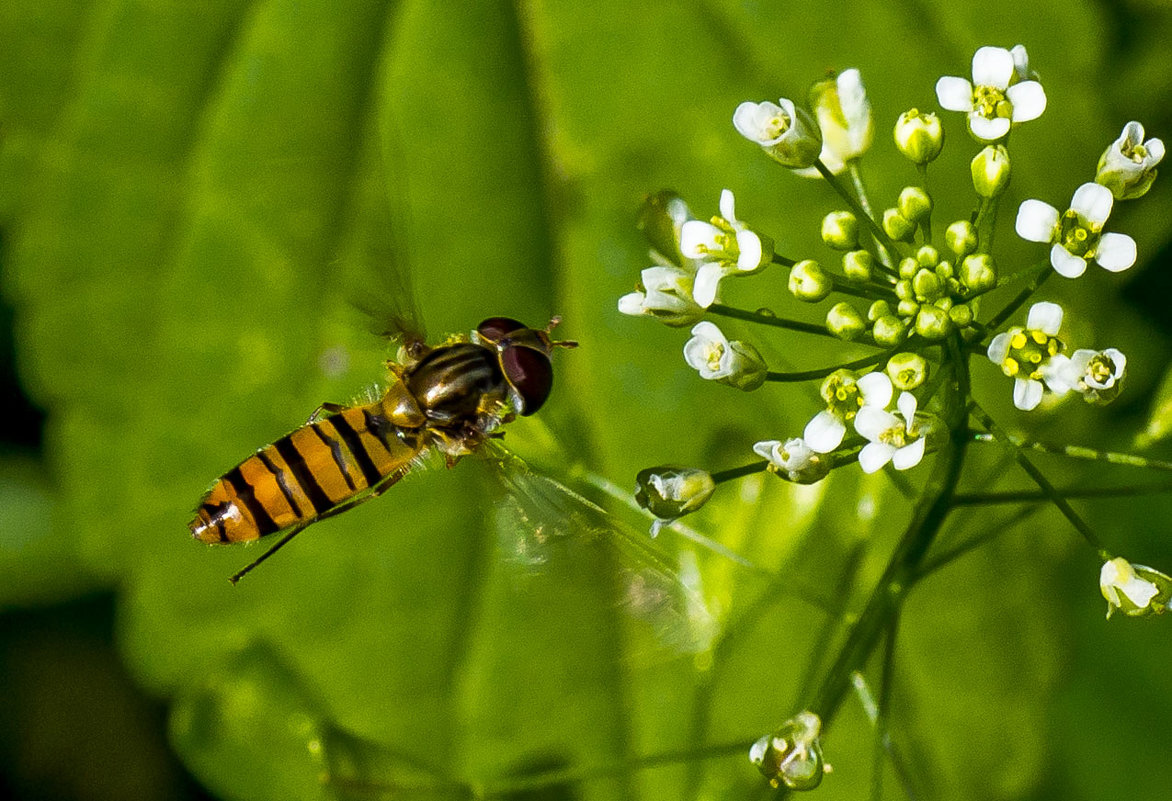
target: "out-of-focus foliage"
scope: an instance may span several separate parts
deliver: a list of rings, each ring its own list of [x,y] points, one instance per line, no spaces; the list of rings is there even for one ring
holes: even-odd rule
[[[298,424],[323,400],[346,401],[380,378],[385,351],[351,310],[407,272],[432,334],[468,329],[485,316],[508,314],[538,325],[557,312],[581,349],[555,354],[559,385],[540,419],[519,421],[506,436],[543,464],[582,464],[625,487],[639,468],[668,461],[723,467],[747,461],[753,441],[791,435],[816,408],[813,390],[742,394],[697,380],[679,357],[680,333],[617,314],[615,303],[647,261],[632,220],[644,194],[671,185],[703,216],[714,212],[721,187],[736,190],[739,215],[770,232],[786,255],[817,257],[817,221],[835,204],[824,186],[782,172],[732,131],[730,113],[740,100],[798,96],[828,68],[861,68],[880,131],[864,169],[884,205],[915,175],[889,146],[888,126],[909,106],[933,108],[936,77],[964,74],[978,45],[1026,43],[1051,102],[1043,118],[1014,134],[1014,177],[997,236],[1011,239],[1012,210],[1026,196],[1062,204],[1128,119],[1142,119],[1151,135],[1170,135],[1167,13],[1148,3],[1117,12],[1095,3],[872,4],[590,3],[58,0],[10,0],[0,5],[0,215],[7,234],[2,290],[15,309],[19,367],[27,391],[49,412],[42,476],[19,463],[0,464],[0,607],[60,598],[96,583],[119,588],[119,645],[135,680],[172,703],[171,742],[198,779],[223,798],[463,797],[469,787],[521,788],[524,775],[628,761],[641,755],[741,742],[745,750],[575,785],[549,780],[550,797],[744,797],[762,784],[745,757],[748,743],[792,714],[822,627],[842,590],[839,575],[863,551],[858,580],[872,580],[908,509],[885,476],[836,478],[812,494],[748,479],[741,498],[717,498],[694,524],[779,577],[768,577],[707,552],[696,557],[718,642],[698,657],[632,638],[606,550],[529,573],[504,558],[483,463],[433,471],[340,518],[313,528],[236,588],[225,579],[259,551],[195,545],[183,526],[205,486],[246,454]],[[1052,789],[1069,799],[1109,796],[1123,771],[1136,794],[1154,795],[1172,780],[1158,737],[1172,718],[1167,639],[1159,625],[1101,625],[1095,565],[1049,512],[924,581],[903,616],[896,660],[894,738],[943,798],[1017,798]],[[1109,413],[1071,407],[1036,424],[1035,432],[1103,446],[1134,432],[1167,358],[1167,345],[1114,294],[1168,238],[1169,188],[1158,180],[1151,195],[1112,219],[1140,243],[1142,264],[1123,279],[1094,270],[1080,283],[1049,287],[1071,307],[1071,325],[1128,351],[1132,393]],[[1172,563],[1160,521],[1166,501],[1087,507],[1114,549],[1156,566]],[[826,798],[860,798],[869,780],[870,728],[850,703],[825,740],[834,771],[819,791]],[[829,362],[834,347],[788,338],[760,344],[774,370]],[[974,151],[953,114],[938,175],[964,176]],[[981,401],[1011,422],[1010,389],[990,365],[976,367]],[[1013,523],[1017,512],[964,512],[949,539]],[[938,221],[967,215],[973,199],[961,191],[941,197]],[[762,286],[784,298],[782,275],[728,293],[758,306]],[[1058,465],[1054,480],[1086,474]]]

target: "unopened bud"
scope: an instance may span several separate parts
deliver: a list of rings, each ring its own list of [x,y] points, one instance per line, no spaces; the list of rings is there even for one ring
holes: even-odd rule
[[[959,277],[961,282],[967,289],[969,293],[984,291],[990,289],[996,284],[997,276],[994,261],[988,254],[975,254],[967,257],[962,261]]]
[[[833,281],[815,260],[803,260],[794,265],[791,269],[788,281],[788,289],[797,299],[809,302],[818,302],[825,298],[831,293],[833,286]]]
[[[873,272],[874,258],[871,253],[865,250],[852,250],[844,254],[842,263],[844,273],[849,280],[862,283],[870,280]]]
[[[962,258],[975,251],[978,241],[976,228],[972,223],[966,220],[959,220],[949,225],[945,232],[945,243],[958,259]]]
[[[944,131],[939,119],[933,112],[923,113],[916,109],[912,109],[900,115],[894,129],[894,140],[901,153],[916,164],[927,164],[938,156],[942,148],[944,140]]]
[[[922,304],[916,317],[915,326],[916,333],[927,339],[936,341],[944,339],[953,329],[952,321],[947,312],[934,305]]]
[[[903,391],[910,391],[922,385],[928,376],[928,363],[924,357],[916,353],[902,352],[891,357],[886,366],[885,371],[895,387]]]
[[[907,186],[900,192],[897,202],[897,207],[901,215],[913,222],[918,222],[929,214],[933,207],[932,199],[925,190],[916,186]]]
[[[858,338],[866,329],[866,322],[862,315],[849,303],[844,301],[837,304],[829,310],[826,320],[828,330],[839,338],[850,341]]]
[[[823,219],[821,229],[821,237],[826,244],[835,249],[847,251],[857,248],[859,223],[855,215],[848,211],[840,210],[828,213]]]
[[[810,711],[803,711],[788,721],[772,734],[761,738],[750,748],[750,761],[755,765],[774,787],[783,786],[798,791],[815,789],[820,783],[825,769],[820,741],[821,719]]]
[[[1010,183],[1011,171],[1008,150],[1002,145],[988,145],[979,152],[970,164],[973,184],[977,194],[984,198],[991,199],[1003,193]]]
[[[910,241],[915,229],[914,223],[900,213],[898,209],[890,208],[884,211],[882,221],[882,228],[889,237],[896,241]]]
[[[872,330],[872,336],[877,344],[887,347],[892,347],[901,343],[906,339],[908,326],[907,321],[895,315],[885,315],[875,321]]]
[[[709,472],[696,468],[667,465],[649,468],[639,472],[636,478],[635,498],[638,504],[661,520],[671,520],[696,511],[704,505],[712,494],[716,486]]]

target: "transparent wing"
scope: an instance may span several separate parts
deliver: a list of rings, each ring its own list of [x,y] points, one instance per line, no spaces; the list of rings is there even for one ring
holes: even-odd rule
[[[672,551],[664,542],[652,540],[647,532],[635,530],[587,498],[558,481],[534,470],[522,459],[495,442],[488,446],[493,475],[503,491],[493,510],[494,526],[501,537],[504,559],[522,571],[570,573],[579,564],[604,562],[611,569],[608,586],[614,604],[633,625],[628,631],[628,648],[637,651],[665,651],[676,654],[701,653],[711,648],[718,630],[718,612],[706,595],[697,554],[689,550]]]

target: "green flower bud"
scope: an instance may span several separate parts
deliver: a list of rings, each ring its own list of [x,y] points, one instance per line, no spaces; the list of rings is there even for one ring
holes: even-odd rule
[[[910,391],[922,385],[928,376],[928,364],[924,357],[916,353],[902,352],[891,357],[886,366],[885,371],[895,387],[903,391]]]
[[[915,300],[916,296],[910,276],[895,282],[894,290],[898,299],[903,300]]]
[[[821,719],[810,711],[803,711],[788,721],[772,734],[761,738],[750,748],[750,760],[769,781],[774,788],[783,785],[792,790],[799,791],[815,789],[820,783],[825,769],[820,741]]]
[[[914,108],[900,115],[894,129],[894,139],[898,149],[906,157],[916,164],[927,164],[938,156],[942,148],[944,140],[944,131],[938,117],[932,112],[922,113]]]
[[[916,258],[908,256],[900,260],[898,267],[898,271],[900,278],[907,279],[911,279],[917,273],[920,268],[920,264]]]
[[[867,313],[867,319],[873,322],[882,317],[887,316],[892,314],[892,308],[889,302],[885,300],[876,300],[870,306]]]
[[[791,270],[788,281],[788,289],[797,299],[809,302],[817,302],[822,300],[830,294],[833,288],[833,281],[815,260],[803,260],[794,265]]]
[[[831,247],[838,250],[848,251],[858,247],[858,237],[859,223],[855,215],[848,211],[841,210],[829,212],[822,220],[821,235],[824,242]]]
[[[872,335],[877,344],[890,347],[900,344],[906,339],[908,325],[906,320],[894,315],[887,315],[877,319],[873,324]]]
[[[974,318],[971,307],[965,304],[955,304],[948,310],[950,318],[955,325],[962,328],[971,324]]]
[[[928,340],[942,340],[953,330],[953,325],[948,313],[936,306],[924,304],[920,308],[915,321],[915,332]]]
[[[1007,149],[1002,145],[988,145],[978,153],[971,163],[972,181],[977,194],[984,198],[991,199],[1003,193],[1009,184],[1011,173],[1010,162]]]
[[[940,279],[933,270],[920,269],[912,280],[913,289],[917,298],[922,301],[933,301],[939,298],[941,294],[941,283]]]
[[[909,319],[916,316],[920,309],[920,304],[913,299],[905,299],[898,302],[897,307],[897,314],[901,317]]]
[[[883,212],[882,225],[883,229],[890,238],[896,241],[910,241],[915,229],[915,225],[895,208],[889,208]]]
[[[951,263],[952,262],[944,261],[935,265],[935,274],[943,280],[954,278],[954,269]]]
[[[900,192],[897,203],[897,207],[901,215],[914,222],[918,222],[929,214],[933,207],[932,199],[925,190],[916,186],[907,186]]]
[[[916,252],[915,258],[918,264],[923,267],[932,268],[936,266],[939,262],[939,252],[932,245],[922,245]]]
[[[978,242],[977,232],[972,223],[966,220],[959,220],[949,225],[945,232],[945,243],[954,254],[960,259],[976,250]]]
[[[848,302],[843,301],[837,304],[829,310],[826,320],[827,327],[830,332],[842,339],[850,341],[858,338],[866,329],[866,322],[862,315]]]
[[[988,254],[974,254],[965,258],[961,264],[959,279],[962,284],[970,293],[988,290],[996,284],[997,276],[994,261]]]
[[[682,268],[688,261],[680,251],[680,232],[684,223],[694,218],[684,200],[674,190],[663,190],[645,198],[639,212],[636,225],[650,244],[654,252],[662,256],[665,261]]]
[[[695,511],[702,507],[712,495],[716,485],[709,473],[701,469],[668,465],[649,468],[639,472],[636,478],[635,498],[638,504],[661,520],[672,520]]]
[[[873,272],[874,258],[871,253],[865,250],[852,250],[844,254],[842,264],[845,275],[849,280],[862,283],[870,280]]]

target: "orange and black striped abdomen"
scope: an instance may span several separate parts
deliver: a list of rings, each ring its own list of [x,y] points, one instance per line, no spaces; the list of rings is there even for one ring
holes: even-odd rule
[[[206,543],[230,543],[254,540],[271,533],[311,522],[404,466],[419,453],[419,447],[410,445],[384,417],[379,404],[349,408],[327,418],[307,424],[255,453],[219,479],[202,499],[195,519],[189,524],[194,537]]]

